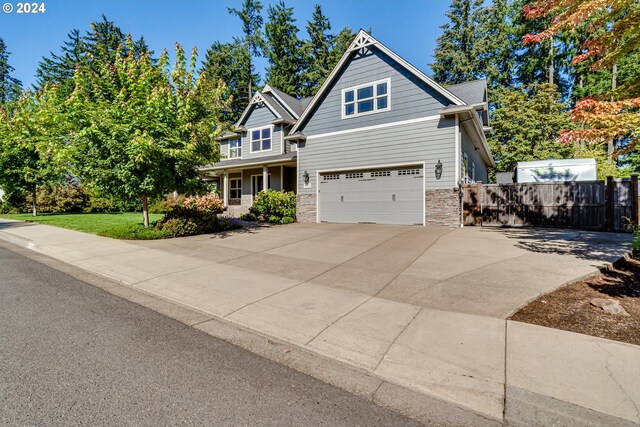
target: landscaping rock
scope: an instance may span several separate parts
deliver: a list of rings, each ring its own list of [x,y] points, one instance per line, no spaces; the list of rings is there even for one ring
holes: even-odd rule
[[[620,305],[619,301],[611,299],[601,298],[595,298],[590,301],[591,305],[595,306],[600,308],[606,312],[614,315],[629,316],[626,310]]]

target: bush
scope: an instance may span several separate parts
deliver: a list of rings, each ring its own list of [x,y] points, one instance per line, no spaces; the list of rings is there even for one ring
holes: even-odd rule
[[[268,189],[267,191],[261,192],[254,200],[253,204],[250,209],[251,213],[260,220],[261,219],[274,223],[289,223],[295,221],[296,213],[296,197],[294,192],[284,192]]]
[[[98,235],[117,239],[132,240],[147,240],[162,239],[171,237],[166,231],[151,227],[146,228],[141,224],[129,224],[119,227],[113,227],[106,230],[97,232]]]
[[[65,213],[82,212],[89,199],[89,194],[85,189],[77,185],[70,184],[64,185],[55,185],[39,188],[36,195],[36,202],[39,212],[44,213]],[[29,193],[26,197],[24,211],[30,210],[33,198]]]
[[[241,214],[239,218],[240,219],[244,221],[257,221],[257,217],[252,213],[248,212],[250,213]]]
[[[222,225],[218,215],[223,212],[223,201],[215,194],[210,194],[198,197],[169,196],[163,205],[166,212],[165,217],[155,225],[157,229],[166,231],[170,235],[175,237],[206,233],[219,231]]]
[[[168,234],[169,236],[174,237],[179,237],[192,235],[197,233],[199,227],[193,222],[183,218],[172,218],[164,222],[163,222],[161,230]]]

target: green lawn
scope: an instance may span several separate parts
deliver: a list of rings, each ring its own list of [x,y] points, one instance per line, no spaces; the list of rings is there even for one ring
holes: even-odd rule
[[[86,214],[82,213],[74,214],[41,214],[34,218],[31,214],[6,214],[0,215],[0,217],[5,218],[38,223],[70,229],[120,239],[155,239],[167,237],[160,231],[153,229],[151,225],[147,230],[142,226],[142,214],[138,212],[132,212],[130,213],[96,213]],[[162,218],[162,214],[150,214],[150,220],[152,223]]]

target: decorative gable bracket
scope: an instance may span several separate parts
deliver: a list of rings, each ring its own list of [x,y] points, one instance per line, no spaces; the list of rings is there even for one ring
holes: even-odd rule
[[[265,103],[265,100],[261,93],[257,92],[253,97],[250,103],[251,104],[256,104]]]
[[[363,48],[371,45],[377,42],[369,34],[364,31],[360,31],[359,33],[349,47],[347,51],[350,52],[350,51],[359,50]]]

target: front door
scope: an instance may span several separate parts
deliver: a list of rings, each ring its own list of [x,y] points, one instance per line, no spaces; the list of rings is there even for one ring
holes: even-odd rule
[[[263,175],[253,175],[252,178],[252,197],[255,198],[259,193],[259,192],[263,190]],[[267,188],[271,188],[270,181],[270,173],[268,176],[268,184]]]

